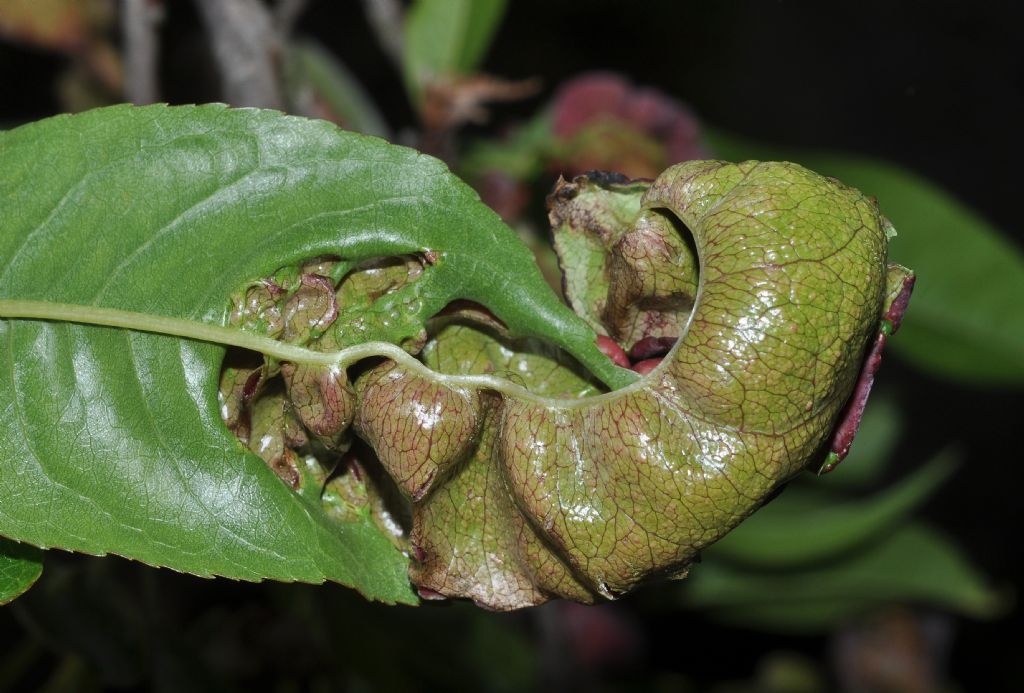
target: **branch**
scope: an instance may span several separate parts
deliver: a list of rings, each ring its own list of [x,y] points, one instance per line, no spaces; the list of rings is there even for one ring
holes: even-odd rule
[[[401,3],[397,0],[362,0],[368,22],[376,37],[383,51],[400,70],[402,66],[404,48],[403,33],[404,15]]]
[[[280,52],[280,41],[275,29],[270,11],[258,0],[196,0],[212,42],[221,77],[224,99],[232,105],[273,108],[283,110],[283,106],[276,59]]]
[[[308,0],[279,0],[274,9],[275,22],[279,36],[283,38],[290,36],[298,19],[306,9],[308,4]]]
[[[124,93],[127,101],[139,105],[153,103],[159,100],[157,73],[157,66],[159,47],[159,36],[156,29],[163,19],[163,8],[161,0],[122,0],[122,15],[121,15],[125,72]]]

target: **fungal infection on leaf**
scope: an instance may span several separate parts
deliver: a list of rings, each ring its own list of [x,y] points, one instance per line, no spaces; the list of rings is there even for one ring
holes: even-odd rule
[[[0,535],[38,545],[125,556],[202,575],[340,582],[387,601],[412,601],[406,574],[420,596],[467,598],[491,609],[514,609],[561,597],[586,602],[615,598],[650,580],[685,575],[702,549],[722,537],[801,470],[833,467],[849,450],[887,339],[898,327],[913,284],[912,272],[886,262],[891,227],[872,200],[844,185],[791,163],[693,161],[671,167],[649,182],[596,173],[558,182],[548,204],[568,307],[547,286],[526,247],[468,188],[430,157],[314,122],[257,110],[156,106],[105,109],[12,130],[0,138],[0,202],[6,226],[0,252],[0,334],[5,340],[0,392],[11,414],[0,423],[1,473],[24,504],[0,514]],[[40,160],[49,161],[49,188],[31,191]],[[63,282],[38,282],[42,272],[59,272]]]

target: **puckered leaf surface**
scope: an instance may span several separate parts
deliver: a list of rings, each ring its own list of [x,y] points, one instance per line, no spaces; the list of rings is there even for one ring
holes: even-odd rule
[[[698,552],[723,536],[809,463],[845,456],[881,348],[905,307],[913,275],[886,265],[888,226],[873,202],[855,190],[791,163],[692,162],[670,168],[644,189],[631,232],[591,227],[596,208],[572,184],[555,190],[576,233],[597,234],[608,254],[604,308],[586,298],[582,318],[560,303],[515,235],[438,161],[406,149],[278,113],[212,106],[115,108],[28,125],[0,138],[0,314],[31,319],[0,322],[0,495],[0,535],[41,546],[120,555],[201,575],[342,582],[384,601],[411,601],[405,571],[422,593],[471,598],[493,609],[519,608],[559,596],[585,601],[614,597],[658,576],[685,574]],[[370,509],[332,513],[315,491],[331,483],[317,474],[312,487],[291,455],[287,405],[271,393],[242,421],[253,373],[220,371],[223,349],[195,338],[242,345],[238,329],[221,330],[230,313],[239,325],[291,343],[290,350],[267,338],[258,349],[277,358],[293,412],[320,444],[344,454],[348,425],[367,444],[350,452],[388,475],[412,510],[408,542],[392,544],[371,520]],[[626,345],[652,339],[676,343],[642,380],[605,358],[591,325],[598,321]],[[468,311],[495,332],[453,332],[427,320]],[[91,308],[133,311],[131,320],[85,319]],[[122,325],[131,331],[43,321],[41,317]],[[615,391],[595,398],[586,371]],[[316,344],[348,350],[328,356],[297,348]],[[218,383],[229,393],[225,424],[217,403]],[[229,424],[263,457],[269,468],[229,433]],[[689,257],[683,285],[673,280],[681,257]],[[433,338],[420,363],[408,355]],[[174,318],[192,328],[163,329]],[[308,369],[313,353],[324,370]],[[281,435],[268,450],[263,436]]]

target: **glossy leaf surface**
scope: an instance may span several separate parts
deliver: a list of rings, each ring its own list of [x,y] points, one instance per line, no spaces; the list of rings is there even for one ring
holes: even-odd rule
[[[688,229],[702,262],[699,297],[674,348],[650,374],[634,385],[592,399],[553,400],[503,387],[493,387],[500,401],[471,382],[436,376],[406,363],[380,365],[355,384],[360,407],[355,425],[412,503],[413,582],[435,593],[472,598],[492,608],[516,608],[559,596],[585,601],[614,597],[657,575],[683,575],[698,551],[724,536],[779,486],[820,455],[860,372],[867,338],[879,331],[884,313],[886,235],[876,207],[859,193],[791,164],[748,161],[738,165],[692,161],[669,169],[643,189],[626,224],[643,229],[653,215],[657,229]],[[600,195],[590,196],[586,180],[558,185],[551,201],[553,222],[570,217],[581,234],[607,211]],[[593,323],[606,319],[614,293],[611,280],[604,309],[583,291],[580,312]],[[600,246],[573,245],[561,259],[596,258],[594,277],[602,276]],[[641,276],[679,266],[666,260],[674,251],[637,270]],[[660,292],[658,282],[636,284]],[[439,414],[425,422],[422,412]]]
[[[825,630],[840,620],[889,604],[921,602],[975,617],[991,616],[999,611],[1002,601],[958,549],[936,531],[917,522],[894,529],[892,533],[840,562],[825,562],[814,568],[795,573],[779,572],[752,573],[725,562],[709,559],[689,580],[683,593],[685,605],[708,610],[710,614],[724,621],[777,631],[814,632]]]

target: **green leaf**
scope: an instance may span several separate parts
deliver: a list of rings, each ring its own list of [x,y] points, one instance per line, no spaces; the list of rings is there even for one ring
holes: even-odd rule
[[[899,232],[892,245],[892,259],[915,269],[918,279],[910,309],[892,348],[924,369],[939,375],[982,384],[1024,384],[1024,301],[1024,254],[987,221],[927,180],[891,164],[855,156],[767,146],[715,132],[709,139],[716,154],[728,160],[759,159],[793,160],[877,197],[880,206]]]
[[[328,445],[350,423],[412,507],[409,575],[422,590],[473,598],[492,608],[515,608],[561,595],[586,601],[625,593],[651,576],[684,572],[700,550],[725,535],[781,484],[819,457],[856,380],[864,345],[880,328],[887,235],[876,206],[858,192],[789,163],[692,162],[671,168],[652,183],[642,202],[660,224],[684,223],[706,260],[691,328],[644,379],[612,366],[584,321],[559,303],[514,235],[436,160],[318,124],[260,111],[160,107],[112,109],[25,127],[0,139],[1,215],[12,226],[0,282],[0,314],[27,319],[2,324],[8,344],[0,363],[8,415],[0,425],[0,446],[10,457],[0,474],[20,503],[0,516],[0,531],[41,544],[55,538],[83,550],[92,545],[198,572],[313,580],[328,576],[379,596],[381,567],[368,542],[382,538],[346,512],[331,522],[315,494],[284,492],[218,420],[213,395],[221,351],[209,343],[247,345],[286,363],[279,369],[299,417]],[[508,337],[541,337],[562,348],[616,391],[588,399],[550,399],[491,375],[446,375],[429,369],[391,341],[361,342],[335,354],[301,348],[330,335],[339,307],[329,279],[401,255],[406,278],[374,300],[368,329],[388,340],[420,339],[424,319],[462,298],[479,301]],[[242,286],[262,287],[238,316],[284,336],[288,344],[224,326],[226,295]],[[283,269],[279,279],[255,280],[313,255],[317,272]],[[373,356],[387,359],[354,371],[349,389],[347,365]],[[357,327],[345,320],[334,337],[343,344]],[[265,413],[287,429],[282,402]],[[226,376],[225,392],[236,393],[241,375]],[[296,371],[313,363],[330,367],[318,373]],[[501,356],[491,366],[505,368],[518,360]],[[282,307],[272,297],[294,290]],[[280,518],[296,506],[304,516]]]
[[[697,553],[726,534],[779,486],[821,455],[862,363],[864,343],[879,332],[887,273],[885,225],[873,203],[856,192],[789,163],[688,162],[665,171],[646,189],[634,230],[648,224],[676,228],[673,217],[692,232],[694,245],[703,256],[701,295],[687,331],[657,366],[634,386],[588,399],[550,400],[480,376],[442,376],[405,356],[367,371],[354,385],[360,409],[354,424],[412,504],[412,575],[415,584],[443,595],[467,596],[493,608],[513,608],[560,596],[586,601],[626,593],[648,576],[684,573]],[[434,363],[453,362],[457,369],[506,370],[506,359],[479,359],[477,350],[477,359],[440,354]],[[681,272],[679,262],[638,269],[639,276]],[[554,194],[563,201],[576,200],[580,188],[562,184]],[[588,204],[579,218],[582,229],[597,216]],[[643,259],[644,246],[627,255]],[[502,396],[500,409],[487,389]],[[620,230],[612,218],[607,234]]]
[[[0,538],[0,605],[7,604],[29,590],[42,573],[42,551],[35,547],[6,540]]]
[[[841,501],[815,487],[790,489],[708,550],[709,556],[767,569],[791,568],[833,558],[869,542],[907,516],[943,482],[947,479],[955,467],[948,453],[934,459],[902,482],[864,499]]]
[[[457,297],[470,296],[491,308],[514,333],[577,342],[576,358],[616,371],[595,345],[593,332],[558,301],[513,233],[438,161],[376,139],[342,132],[328,123],[286,117],[279,113],[212,106],[112,108],[45,120],[0,136],[0,297],[95,305],[224,325],[230,293],[277,268],[320,255],[366,258],[428,252],[435,258],[429,282],[421,281],[420,309],[429,316]],[[290,490],[228,431],[218,414],[217,389],[223,347],[146,333],[60,323],[0,320],[0,499],[0,534],[36,545],[99,554],[112,553],[190,573],[253,580],[337,581],[383,601],[414,602],[406,576],[407,560],[367,518],[340,523]]]
[[[408,12],[405,22],[404,66],[406,86],[414,103],[421,104],[424,87],[432,81],[471,73],[483,58],[504,15],[507,0],[416,0]]]
[[[894,603],[918,603],[980,618],[994,616],[1002,607],[1002,601],[964,556],[940,534],[919,522],[902,527],[857,553],[812,569],[792,572],[754,572],[714,559],[706,560],[683,586],[683,602],[688,606],[709,610],[713,616],[727,622],[778,631],[815,631],[827,629],[837,621]]]

